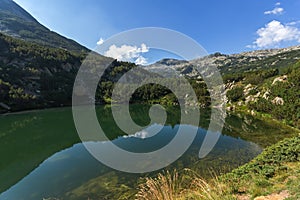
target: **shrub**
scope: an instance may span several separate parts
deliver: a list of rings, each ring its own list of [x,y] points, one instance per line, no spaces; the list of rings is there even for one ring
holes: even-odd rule
[[[240,100],[244,96],[243,89],[242,87],[236,87],[232,89],[227,92],[227,96],[230,101],[232,102],[236,102]]]

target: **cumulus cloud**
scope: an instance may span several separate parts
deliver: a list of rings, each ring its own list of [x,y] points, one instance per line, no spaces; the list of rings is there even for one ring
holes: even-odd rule
[[[97,43],[97,45],[102,45],[104,43],[104,39],[102,38],[101,37]]]
[[[282,5],[280,4],[282,3],[278,2],[274,5],[276,6],[273,10],[265,11],[264,14],[267,15],[273,15],[271,14],[275,15],[279,15],[283,13],[284,11],[284,9],[278,6]]]
[[[248,45],[247,47],[254,48],[260,48],[277,47],[281,42],[294,41],[300,42],[300,30],[296,27],[287,24],[285,25],[278,21],[274,20],[265,25],[265,27],[258,29],[256,33],[257,33],[258,37],[253,43],[252,45]]]
[[[148,63],[146,58],[142,56],[139,56],[135,61],[136,64],[139,65],[146,65]]]
[[[137,64],[143,65],[147,64],[147,59],[140,55],[149,51],[149,48],[145,45],[147,44],[141,44],[141,46],[140,47],[127,45],[123,45],[119,47],[118,47],[115,45],[111,45],[108,50],[104,54],[105,56],[114,58],[120,61],[125,61],[134,62]]]
[[[272,14],[277,15],[282,14],[284,11],[284,9],[279,7],[275,8],[274,9],[269,11],[265,11],[264,14],[268,15]]]

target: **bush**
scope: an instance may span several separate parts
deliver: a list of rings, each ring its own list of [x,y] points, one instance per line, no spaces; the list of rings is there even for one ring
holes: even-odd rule
[[[252,102],[249,104],[249,108],[252,110],[255,110],[259,112],[263,112],[268,113],[272,112],[272,111],[274,107],[274,105],[269,101],[263,98],[259,97],[257,101],[256,102]]]
[[[243,88],[241,87],[236,87],[232,89],[227,92],[227,96],[230,101],[232,102],[236,102],[240,100],[244,95]]]

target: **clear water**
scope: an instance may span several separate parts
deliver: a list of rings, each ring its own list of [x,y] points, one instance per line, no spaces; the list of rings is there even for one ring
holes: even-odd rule
[[[93,158],[84,147],[77,135],[73,122],[71,108],[62,108],[37,111],[25,112],[18,114],[13,114],[0,117],[0,200],[40,200],[44,198],[53,197],[64,199],[86,199],[90,198],[105,199],[129,199],[133,196],[141,177],[154,176],[157,172],[145,174],[130,174],[116,171],[105,166]],[[198,129],[197,137],[187,152],[179,159],[163,170],[175,168],[178,170],[190,167],[202,176],[209,176],[211,170],[218,171],[227,171],[246,163],[261,152],[264,146],[271,144],[289,135],[289,131],[247,116],[240,116],[228,115],[222,135],[214,149],[208,156],[202,159],[198,158],[199,150],[206,133],[205,129],[209,122],[209,112],[204,110],[199,127],[187,126],[186,131],[190,129]],[[153,137],[147,138],[143,135],[139,134],[129,137],[119,130],[112,118],[110,107],[99,106],[97,110],[100,123],[110,139],[121,148],[136,152],[145,152],[161,148],[173,138],[179,125],[180,113],[176,107],[167,108],[169,118],[159,133]],[[143,126],[149,123],[148,106],[134,104],[131,108],[131,116],[137,123]],[[161,127],[161,124],[153,124],[144,130]],[[101,140],[100,144],[106,142]]]

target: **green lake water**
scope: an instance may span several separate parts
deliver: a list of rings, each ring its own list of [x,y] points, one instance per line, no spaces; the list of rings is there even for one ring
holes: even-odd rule
[[[45,110],[25,112],[6,115],[0,115],[0,200],[39,200],[50,197],[65,199],[84,200],[89,198],[94,199],[132,199],[138,185],[147,176],[154,176],[160,171],[143,174],[131,174],[117,171],[105,166],[90,155],[81,142],[77,134],[73,121],[71,108],[58,108]],[[199,159],[198,154],[208,126],[210,116],[209,111],[201,111],[201,118],[199,126],[188,126],[185,130],[189,133],[189,128],[198,130],[197,135],[192,145],[182,157],[163,170],[175,168],[179,171],[185,168],[191,168],[204,177],[209,176],[211,171],[226,172],[247,162],[256,156],[267,146],[292,135],[292,131],[278,125],[257,120],[250,116],[227,114],[226,122],[221,137],[212,152],[203,159]],[[96,108],[99,121],[108,138],[121,148],[136,152],[145,152],[161,148],[173,139],[179,126],[180,118],[180,110],[176,107],[168,107],[166,110],[168,114],[167,123],[163,125],[159,124],[150,124],[144,131],[154,128],[163,128],[157,135],[147,138],[137,134],[130,137],[126,136],[116,125],[111,114],[111,107],[100,106]],[[143,105],[131,105],[130,113],[134,121],[141,126],[146,126],[150,121],[148,114],[149,106]]]

